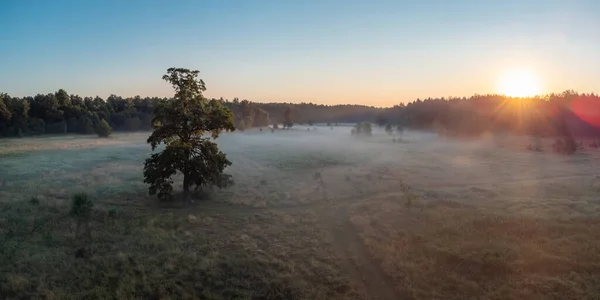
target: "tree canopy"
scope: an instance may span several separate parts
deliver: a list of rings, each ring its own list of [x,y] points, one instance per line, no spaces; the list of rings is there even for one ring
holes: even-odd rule
[[[172,177],[178,173],[183,174],[183,185],[184,197],[187,198],[191,187],[201,188],[208,185],[226,186],[228,182],[223,176],[224,169],[231,164],[224,153],[220,151],[214,141],[222,131],[235,131],[232,112],[215,99],[209,100],[203,97],[202,92],[206,90],[204,82],[198,78],[199,72],[181,68],[169,68],[163,79],[172,84],[176,94],[173,99],[159,102],[155,110],[152,120],[153,132],[147,141],[155,151],[160,144],[165,144],[164,150],[153,154],[146,160],[144,168],[144,182],[150,185],[149,190],[150,194],[155,194],[162,200],[171,198],[173,181]]]

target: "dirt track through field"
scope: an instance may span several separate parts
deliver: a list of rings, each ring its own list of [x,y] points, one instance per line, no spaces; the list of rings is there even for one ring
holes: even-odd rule
[[[333,242],[336,249],[345,263],[345,270],[350,277],[356,282],[360,284],[364,294],[368,296],[368,299],[380,300],[389,299],[410,299],[404,295],[399,295],[396,289],[396,285],[385,273],[378,262],[374,260],[365,247],[352,224],[348,221],[348,215],[345,208],[338,208],[331,219],[330,230]]]
[[[330,201],[292,205],[282,205],[257,208],[240,207],[239,205],[223,203],[201,203],[196,207],[201,213],[218,214],[241,217],[270,212],[303,213],[310,209],[317,213],[321,223],[315,226],[324,226],[329,231],[331,241],[337,254],[342,262],[343,272],[360,287],[361,291],[367,299],[380,300],[403,299],[411,299],[406,295],[400,295],[396,289],[396,285],[385,273],[378,262],[374,260],[365,247],[353,224],[349,220],[347,209],[349,202],[355,201],[357,196],[340,199],[333,202]],[[375,198],[401,196],[399,192],[371,194],[367,201]],[[184,214],[189,214],[190,210],[177,210]]]

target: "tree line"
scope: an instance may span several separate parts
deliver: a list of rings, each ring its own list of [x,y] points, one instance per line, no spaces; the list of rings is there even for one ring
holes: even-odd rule
[[[209,99],[218,101],[232,111],[236,128],[241,129],[279,124],[288,127],[294,124],[332,123],[355,123],[370,121],[382,126],[390,124],[407,128],[432,129],[451,135],[476,135],[491,131],[544,136],[562,135],[567,129],[574,135],[600,135],[600,99],[598,95],[567,91],[548,95],[522,98],[515,98],[502,95],[475,95],[468,97],[428,98],[386,108],[362,105],[327,105],[308,103],[262,103],[245,100]],[[83,97],[68,94],[65,90],[61,89],[54,93],[19,98],[0,93],[0,137],[11,137],[28,135],[69,133],[92,134],[103,119],[115,131],[127,131],[150,130],[153,111],[160,103],[173,99],[153,97],[121,97],[113,94],[106,99],[98,97]]]
[[[76,95],[68,94],[63,88],[54,93],[23,97],[12,97],[5,93],[0,93],[0,137],[13,137],[44,134],[62,134],[67,133],[90,134],[96,133],[96,129],[103,121],[107,122],[114,131],[132,131],[151,130],[151,122],[155,108],[160,104],[173,99],[154,97],[123,97],[112,95],[105,99],[98,96],[94,97],[83,97]],[[290,103],[260,103],[236,99],[230,100],[213,98],[207,100],[216,100],[232,111],[236,128],[240,129],[286,123],[285,115],[286,110],[290,110],[295,123],[330,122],[356,122],[366,119],[373,119],[380,110],[374,107],[355,105],[340,105],[330,106],[307,103],[294,104]]]
[[[430,98],[422,100],[418,99],[407,104],[402,104],[382,110],[376,117],[375,122],[381,126],[388,124],[393,124],[408,128],[419,129],[432,129],[448,135],[480,135],[487,132],[501,132],[537,136],[562,136],[567,135],[600,137],[600,97],[595,94],[578,93],[570,89],[564,92],[532,97],[509,97],[502,95],[475,95],[470,97]]]

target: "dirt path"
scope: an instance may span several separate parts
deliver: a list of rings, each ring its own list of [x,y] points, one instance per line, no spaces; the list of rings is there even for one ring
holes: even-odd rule
[[[332,244],[342,263],[343,269],[347,276],[361,288],[363,294],[369,299],[377,300],[410,299],[410,297],[401,294],[395,289],[396,284],[385,273],[378,262],[374,260],[365,247],[353,224],[349,220],[347,209],[349,203],[356,200],[356,196],[335,200],[334,202],[321,202],[292,205],[270,206],[262,208],[252,208],[220,202],[206,203],[197,206],[197,210],[206,213],[210,213],[232,215],[240,217],[269,212],[304,213],[309,209],[318,214],[320,222],[315,226],[324,226],[330,233]],[[386,197],[402,195],[398,192],[389,192],[370,195],[365,201]],[[189,210],[180,210],[185,213],[189,213]]]
[[[350,277],[361,286],[364,294],[368,296],[368,299],[380,300],[389,299],[409,299],[408,295],[400,295],[395,287],[396,285],[385,273],[378,262],[373,260],[372,256],[368,252],[356,231],[355,227],[349,221],[346,209],[342,207],[338,207],[334,212],[329,223],[330,230],[334,246],[344,262],[345,270]]]

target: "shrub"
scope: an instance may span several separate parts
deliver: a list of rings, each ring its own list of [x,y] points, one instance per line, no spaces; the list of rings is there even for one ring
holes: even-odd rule
[[[357,136],[371,136],[372,134],[372,128],[371,123],[367,122],[362,122],[355,125],[351,132],[352,135]]]
[[[91,232],[89,226],[91,219],[92,215],[93,203],[85,193],[77,193],[72,198],[70,213],[71,217],[73,217],[76,222],[76,226],[75,237],[78,237],[82,224],[85,228],[86,234],[91,240]]]
[[[391,124],[387,124],[385,128],[385,132],[389,135],[390,135],[394,132],[393,131]]]
[[[93,203],[85,193],[77,193],[72,198],[70,214],[73,217],[77,219],[91,219],[91,214],[93,207]]]
[[[112,133],[112,129],[108,123],[107,124],[106,120],[101,120],[96,126],[94,129],[96,133],[99,137],[108,137]]]
[[[581,143],[578,145],[572,136],[568,135],[562,139],[558,138],[552,146],[553,146],[553,150],[558,153],[563,154],[569,155],[574,154],[577,150],[581,150],[583,148]]]
[[[34,205],[38,205],[40,202],[38,198],[36,197],[32,197],[29,201],[30,204]]]

